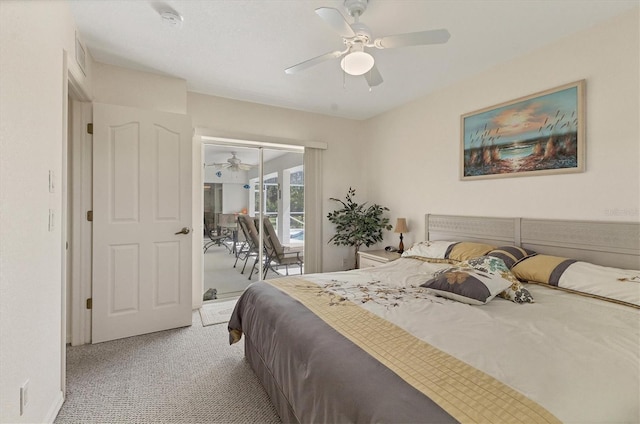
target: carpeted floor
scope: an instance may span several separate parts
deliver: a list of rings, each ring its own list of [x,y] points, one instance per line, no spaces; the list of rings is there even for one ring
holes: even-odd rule
[[[98,344],[67,348],[67,397],[55,423],[281,423],[268,397],[244,358],[242,342],[229,347],[226,323],[203,327],[197,310],[193,315],[193,326]]]

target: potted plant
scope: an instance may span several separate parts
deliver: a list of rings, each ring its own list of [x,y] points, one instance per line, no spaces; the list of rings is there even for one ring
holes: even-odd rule
[[[383,240],[382,232],[384,229],[391,230],[392,228],[387,217],[383,216],[385,211],[389,211],[388,208],[375,204],[367,206],[367,203],[359,204],[355,203],[353,199],[356,193],[354,189],[350,187],[346,196],[345,201],[335,198],[330,198],[330,200],[340,203],[342,207],[326,215],[330,222],[336,226],[336,233],[329,239],[329,243],[354,247],[355,259],[355,268],[357,268],[358,252],[361,246],[364,245],[368,247]]]

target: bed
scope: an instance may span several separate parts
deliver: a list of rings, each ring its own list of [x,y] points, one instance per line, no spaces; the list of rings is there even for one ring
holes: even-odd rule
[[[640,271],[640,241],[640,223],[595,222],[425,215],[425,242],[414,245],[398,260],[375,268],[281,278],[252,284],[240,298],[229,322],[230,342],[244,340],[246,357],[269,395],[284,422],[312,423],[371,422],[495,422],[565,422],[584,423],[640,422]],[[486,301],[484,292],[462,293],[445,293],[438,283],[458,289],[471,281],[492,293]],[[482,285],[472,278],[459,282],[460,274],[490,278]],[[513,257],[506,245],[523,251],[523,258]],[[521,285],[513,276],[526,280],[547,280]],[[483,245],[493,246],[489,252],[473,251]],[[515,302],[512,289],[525,294]],[[500,286],[500,278],[508,278],[512,285]],[[497,272],[487,272],[496,264]]]

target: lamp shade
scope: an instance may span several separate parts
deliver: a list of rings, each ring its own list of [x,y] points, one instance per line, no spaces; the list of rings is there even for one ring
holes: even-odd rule
[[[408,230],[406,222],[406,218],[397,218],[397,220],[395,228],[395,233],[406,233],[409,231]]]
[[[341,68],[347,73],[351,75],[362,75],[369,71],[373,67],[374,63],[374,58],[369,54],[363,51],[353,51],[345,56],[341,61]]]

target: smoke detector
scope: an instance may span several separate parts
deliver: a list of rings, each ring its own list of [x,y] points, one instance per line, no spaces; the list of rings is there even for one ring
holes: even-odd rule
[[[163,22],[169,26],[174,27],[181,27],[183,22],[183,17],[175,11],[169,10],[164,10],[159,12]]]

